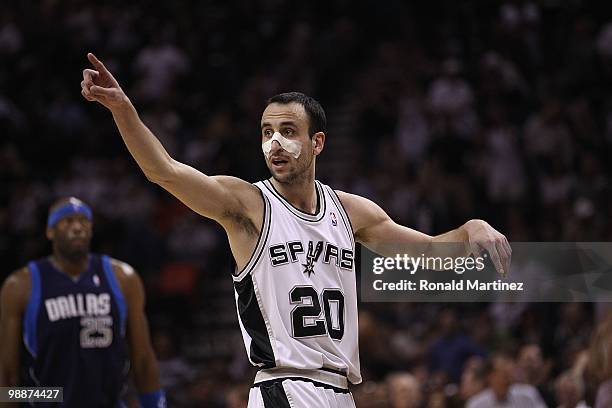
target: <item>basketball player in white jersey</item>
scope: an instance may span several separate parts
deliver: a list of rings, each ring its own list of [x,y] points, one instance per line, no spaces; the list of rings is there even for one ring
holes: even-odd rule
[[[347,385],[361,382],[358,350],[357,303],[354,255],[356,241],[375,251],[384,243],[464,242],[474,252],[486,248],[499,272],[507,271],[511,250],[505,237],[482,220],[473,220],[446,234],[431,236],[394,223],[379,206],[362,197],[334,190],[315,180],[316,158],[324,149],[326,117],[318,101],[299,93],[280,94],[269,100],[261,118],[261,140],[265,161],[272,175],[270,179],[253,184],[231,176],[208,176],[189,166],[174,160],[140,119],[134,107],[113,76],[93,54],[87,55],[94,68],[83,70],[82,94],[87,100],[98,102],[110,110],[126,146],[148,179],[166,189],[194,211],[217,222],[225,229],[237,267],[233,277],[239,322],[250,363],[260,368],[249,396],[249,407],[353,407],[354,403]]]

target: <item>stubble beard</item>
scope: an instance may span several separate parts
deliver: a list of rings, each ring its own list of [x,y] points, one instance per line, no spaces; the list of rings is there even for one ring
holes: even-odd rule
[[[281,176],[275,173],[269,165],[269,168],[272,176],[278,183],[282,184],[286,184],[290,185],[303,183],[308,180],[311,167],[314,159],[314,155],[312,155],[308,161],[303,163],[303,164],[298,161],[294,170],[290,171],[285,174]]]
[[[78,246],[73,246],[68,242],[57,242],[54,249],[60,256],[72,262],[78,262],[83,260],[87,258],[90,248],[90,240],[87,244],[82,247]]]

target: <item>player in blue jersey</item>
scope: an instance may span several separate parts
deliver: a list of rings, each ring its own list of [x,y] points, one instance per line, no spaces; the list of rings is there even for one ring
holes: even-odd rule
[[[47,237],[52,243],[53,251],[49,257],[33,261],[7,278],[0,293],[0,386],[52,386],[63,387],[64,407],[120,407],[128,373],[132,370],[142,407],[165,407],[165,396],[159,382],[159,370],[150,341],[148,326],[144,311],[145,298],[142,282],[133,268],[126,263],[89,252],[92,235],[92,210],[80,200],[72,197],[60,199],[50,208],[46,232]]]

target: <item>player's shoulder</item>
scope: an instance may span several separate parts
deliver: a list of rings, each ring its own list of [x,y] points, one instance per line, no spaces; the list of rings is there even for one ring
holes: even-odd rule
[[[126,262],[110,257],[109,257],[113,272],[121,287],[124,292],[130,288],[134,285],[140,284],[140,278],[137,272],[134,267]]]
[[[12,272],[11,272],[4,282],[3,286],[6,285],[13,289],[17,289],[23,286],[31,286],[31,275],[28,266],[24,266]]]
[[[123,261],[110,257],[109,257],[112,268],[116,275],[131,276],[137,274],[136,270],[129,264]]]
[[[123,294],[128,302],[135,297],[138,297],[142,290],[142,281],[136,270],[129,264],[123,261],[110,257],[109,257],[113,272],[116,279]]]
[[[335,190],[342,205],[347,213],[355,233],[363,228],[375,225],[386,220],[388,217],[382,208],[380,207],[372,201],[359,195],[345,192],[340,190]]]
[[[340,190],[334,189],[335,194],[338,196],[344,206],[351,206],[353,207],[358,206],[362,206],[371,201],[366,198],[356,194],[350,193]]]
[[[14,271],[6,278],[2,284],[0,292],[0,296],[2,296],[3,300],[23,306],[27,303],[31,289],[31,275],[28,267],[24,266]]]
[[[341,203],[349,214],[349,216],[361,216],[370,214],[378,212],[380,209],[380,207],[370,200],[362,196],[355,194],[349,193],[339,190],[334,190],[339,199]]]
[[[140,279],[136,270],[131,265],[126,262],[110,257],[109,257],[113,272],[116,278],[122,286],[127,285],[134,284],[133,282],[137,281]]]
[[[343,205],[347,205],[343,201],[351,202],[359,197],[359,196],[341,190],[335,189],[333,189],[334,192],[339,198],[342,201]]]

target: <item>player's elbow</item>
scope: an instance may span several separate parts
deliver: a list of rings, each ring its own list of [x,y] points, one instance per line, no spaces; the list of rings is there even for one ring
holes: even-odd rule
[[[174,180],[176,180],[178,172],[178,168],[174,161],[171,158],[169,162],[153,167],[155,168],[142,169],[146,177],[149,181],[159,185],[162,187],[172,184]]]

